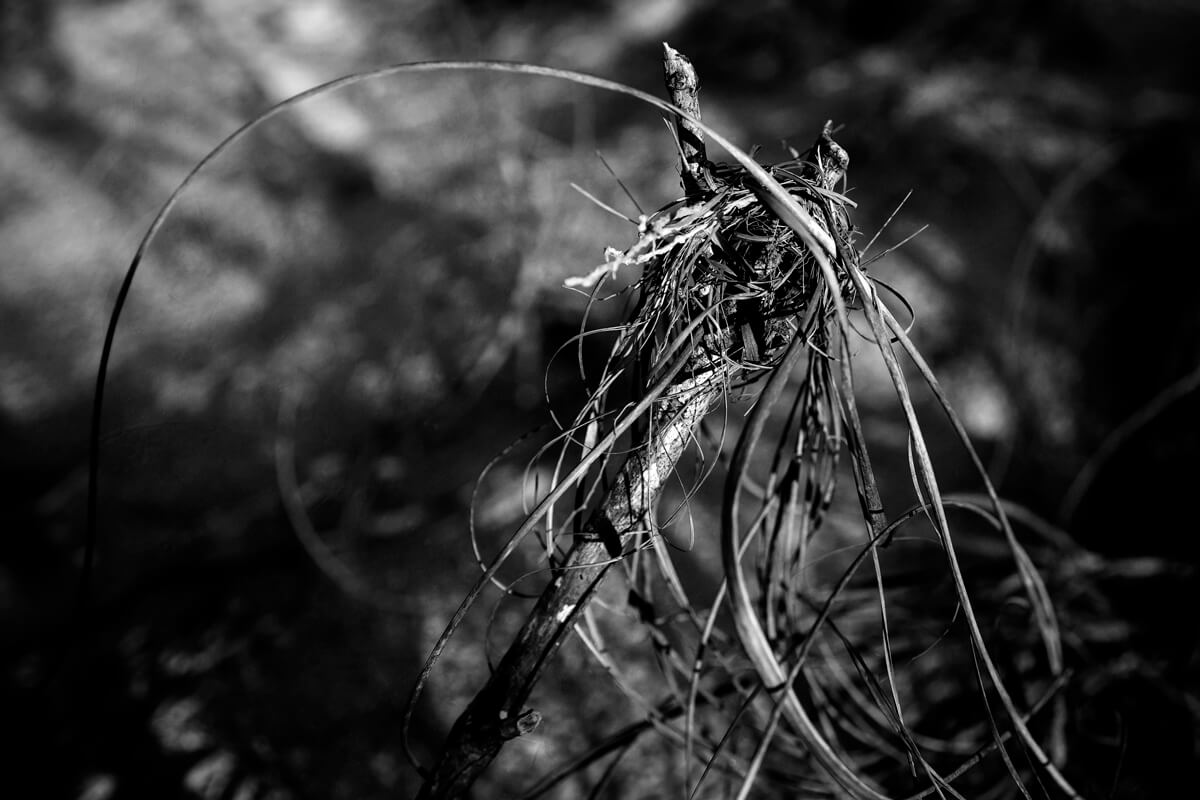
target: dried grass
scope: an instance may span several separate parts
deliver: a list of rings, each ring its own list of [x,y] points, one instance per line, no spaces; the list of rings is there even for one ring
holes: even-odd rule
[[[584,513],[611,491],[616,460],[668,431],[680,453],[709,406],[749,396],[754,404],[730,455],[719,442],[701,457],[710,466],[729,456],[720,532],[725,581],[711,598],[690,597],[654,513],[644,513],[639,530],[609,548],[629,584],[629,603],[651,635],[664,676],[655,697],[647,696],[625,672],[603,634],[596,605],[563,615],[619,688],[645,710],[646,720],[617,733],[531,790],[531,797],[613,752],[616,763],[642,733],[653,729],[680,746],[688,796],[707,792],[744,797],[757,788],[876,800],[898,793],[959,797],[966,791],[1030,796],[1045,780],[1070,797],[1079,796],[1061,773],[1063,713],[1058,705],[1047,723],[1034,715],[1054,702],[1067,676],[1056,614],[1041,576],[1018,539],[967,437],[932,373],[862,268],[848,217],[853,204],[839,191],[848,159],[826,130],[809,153],[766,168],[694,117],[687,118],[735,157],[735,164],[710,168],[713,192],[671,204],[638,220],[636,242],[572,285],[599,300],[621,270],[641,269],[636,282],[616,294],[637,299],[586,402],[543,453],[553,478],[537,490],[538,502],[465,597],[423,668],[404,726],[445,645],[488,585],[498,582],[498,571],[534,533],[549,570],[562,568],[565,548],[583,532]],[[143,256],[179,196],[202,169],[251,129],[296,103],[364,80],[417,71],[485,70],[555,78],[626,94],[671,114],[680,110],[649,95],[591,76],[526,65],[463,62],[401,65],[334,81],[280,103],[230,136],[195,167],[156,216],[127,271],[106,336],[94,405],[84,597],[95,545],[103,389],[120,314]],[[849,310],[859,308],[885,363],[909,431],[912,507],[899,515],[885,513],[855,399]],[[983,502],[954,504],[943,500],[901,359],[931,388],[978,470]],[[847,459],[861,509],[852,557],[834,581],[813,565],[843,546],[847,526],[829,524],[827,511],[837,488],[847,477],[842,461]],[[963,508],[987,522],[1004,548],[989,553],[986,579],[964,568],[950,524],[950,508]],[[881,547],[919,523],[930,532],[940,557],[896,575]],[[662,461],[642,457],[643,486],[662,486]],[[757,452],[777,406],[784,410],[768,457]],[[996,613],[1014,603],[1022,610],[1012,625],[998,623]],[[930,623],[950,613],[951,621],[931,640]],[[630,400],[615,398],[617,386],[635,387]],[[937,586],[942,605],[927,607]]]

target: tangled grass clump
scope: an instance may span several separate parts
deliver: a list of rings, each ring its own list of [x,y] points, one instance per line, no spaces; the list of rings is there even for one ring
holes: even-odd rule
[[[754,374],[771,369],[796,331],[796,318],[821,305],[828,314],[829,301],[817,302],[822,285],[819,266],[796,233],[763,205],[752,181],[739,168],[713,165],[710,175],[711,190],[704,198],[683,199],[638,222],[639,240],[624,253],[610,248],[607,263],[586,277],[567,280],[568,287],[595,286],[607,272],[613,276],[622,267],[642,266],[644,272],[633,288],[639,292],[637,307],[614,354],[617,358],[639,357],[655,361],[662,357],[661,348],[696,318],[704,317],[701,336],[710,366],[725,362],[736,371]],[[846,207],[854,203],[833,190],[842,177],[849,158],[826,129],[810,154],[768,168],[768,172],[789,194],[802,199],[808,211],[846,241],[850,233]],[[855,291],[844,273],[837,291],[850,299]],[[824,314],[812,313],[808,321],[814,324]]]
[[[536,504],[500,550],[482,570],[433,648],[416,682],[402,727],[406,732],[420,696],[448,642],[489,585],[516,593],[496,576],[520,548],[532,539],[548,582],[486,684],[457,720],[432,767],[408,755],[426,780],[420,797],[453,797],[465,793],[508,740],[529,734],[541,719],[525,702],[562,641],[573,631],[647,718],[613,735],[528,790],[533,797],[611,753],[619,758],[642,733],[653,729],[680,747],[684,792],[746,797],[755,786],[872,800],[898,795],[959,797],[966,787],[1030,796],[1027,785],[1051,784],[1068,797],[1078,796],[1063,774],[1061,704],[1047,724],[1032,716],[1056,696],[1066,674],[1056,614],[1048,592],[935,377],[863,268],[843,188],[849,158],[826,127],[808,153],[765,167],[681,107],[600,78],[528,65],[475,62],[433,62],[392,67],[333,81],[275,106],[231,135],[196,166],[157,215],[129,267],[111,319],[99,368],[93,420],[85,590],[94,546],[103,387],[120,312],[147,247],[178,197],[199,171],[253,127],[305,99],[371,78],[435,70],[481,70],[556,78],[633,96],[701,131],[735,159],[729,166],[687,159],[685,136],[677,142],[698,178],[685,197],[640,220],[636,242],[572,285],[599,301],[611,275],[638,267],[641,275],[623,291],[633,306],[587,399],[533,463],[548,462],[549,482],[535,486]],[[662,526],[686,512],[686,503],[663,517],[657,507],[684,454],[695,445],[704,478],[724,462],[725,488],[718,532],[722,580],[703,597],[686,589]],[[852,344],[863,339],[879,351],[908,432],[912,507],[898,513],[886,511],[855,398]],[[648,630],[664,674],[655,697],[635,686],[602,636],[601,609],[590,601],[615,565],[628,586],[628,613]],[[931,389],[977,470],[982,502],[943,499],[901,357]],[[951,509],[962,509],[996,532],[987,562],[994,584],[967,575],[949,522]],[[939,556],[894,575],[882,549],[903,529],[923,524]],[[742,397],[753,403],[734,444],[699,443],[698,428],[713,409]],[[837,489],[850,481],[858,499],[859,518],[852,523],[828,513]],[[1017,626],[994,626],[988,616],[1013,603],[1023,610]],[[833,579],[819,562],[849,556]],[[865,318],[870,334],[853,332],[850,309]],[[758,452],[768,432],[775,445]]]
[[[610,479],[605,471],[615,439],[598,447],[601,430],[614,434],[631,415],[609,412],[608,391],[624,371],[648,377],[635,384],[635,396],[654,401],[642,454],[635,449],[614,483],[625,487],[622,529],[601,508],[585,526],[556,527],[547,512],[546,547],[553,570],[580,567],[573,550],[555,555],[554,544],[593,532],[606,542],[607,558],[622,562],[636,616],[651,629],[673,693],[666,701],[637,697],[659,730],[682,746],[685,776],[696,753],[706,761],[695,791],[713,768],[738,777],[739,797],[764,782],[810,780],[814,761],[841,791],[862,799],[888,796],[877,786],[904,787],[898,773],[947,795],[990,752],[1020,788],[1033,770],[1047,776],[1070,797],[1076,794],[1027,725],[1032,709],[1018,710],[1004,679],[1020,678],[1028,704],[1039,710],[1061,689],[1065,674],[1055,613],[1041,578],[1018,541],[982,467],[985,503],[943,502],[894,346],[899,343],[936,393],[977,467],[979,460],[932,374],[859,265],[845,196],[836,192],[849,161],[827,127],[807,155],[764,170],[795,204],[789,207],[764,192],[757,176],[736,166],[710,168],[707,193],[680,201],[639,222],[636,243],[575,285],[600,290],[606,277],[631,264],[642,267],[634,310],[618,336],[597,389],[564,434],[564,451],[577,446],[584,472],[569,475],[576,505],[557,519],[577,520]],[[654,511],[662,480],[649,477],[648,462],[672,468],[681,452],[655,436],[683,420],[686,429],[734,388],[762,380],[766,381],[731,456],[723,509],[722,552],[726,579],[709,604],[686,595]],[[886,516],[854,398],[847,309],[860,304],[889,370],[909,425],[914,507],[894,517]],[[830,554],[818,538],[840,476],[837,461],[848,451],[867,535],[840,579],[828,588],[812,580],[814,561]],[[1010,554],[1013,580],[969,590],[949,531],[948,507],[980,516],[1002,536]],[[941,545],[949,575],[916,584],[886,580],[880,550],[902,527],[926,521]],[[983,635],[972,597],[991,615],[1011,601],[1014,584],[1023,595],[1033,636],[1013,635],[1002,641],[1005,663],[1024,665],[1002,677]],[[752,458],[772,408],[798,373],[799,379],[767,466]],[[984,718],[947,731],[945,697],[927,701],[922,694],[937,682],[960,704],[973,693],[984,708]],[[626,692],[636,694],[612,658],[589,608],[576,632]],[[950,582],[953,602],[943,634],[928,642],[930,584]],[[1061,763],[1062,704],[1048,730]],[[673,607],[666,612],[649,601],[666,586]],[[870,559],[875,580],[864,585],[854,572]],[[993,769],[976,770],[978,785],[999,785]],[[757,503],[753,515],[739,507],[747,489]],[[719,620],[727,600],[734,625],[724,631]],[[1008,751],[1015,747],[1032,767],[1018,765]],[[755,553],[752,577],[742,569],[748,553]],[[965,628],[956,647],[949,642],[951,630]],[[746,684],[747,660],[756,680]],[[680,373],[665,384],[655,378]]]
[[[504,674],[510,657],[534,650],[544,661],[559,639],[524,634],[552,614],[560,635],[570,626],[616,683],[649,717],[624,730],[530,790],[531,797],[610,751],[627,752],[634,732],[655,728],[682,750],[684,783],[694,795],[715,773],[732,780],[742,798],[756,785],[804,786],[817,796],[834,789],[859,798],[884,798],[891,791],[957,795],[956,785],[1005,785],[991,768],[962,776],[994,752],[1017,789],[1029,778],[1009,753],[1014,746],[1071,797],[1075,794],[1026,724],[1033,710],[1019,711],[1003,680],[1017,676],[1033,709],[1044,706],[1065,681],[1055,613],[1037,571],[1016,537],[982,469],[985,502],[942,501],[894,346],[899,342],[940,397],[936,381],[861,267],[848,211],[853,204],[839,191],[849,160],[827,127],[807,154],[763,170],[791,203],[781,203],[763,189],[760,176],[738,166],[707,165],[706,190],[641,218],[635,243],[586,276],[567,282],[599,298],[609,278],[625,267],[641,267],[641,276],[624,290],[636,296],[628,322],[621,326],[596,388],[561,434],[541,503],[526,521],[545,519],[543,551],[553,578],[496,674]],[[754,406],[730,455],[720,441],[696,454],[704,464],[729,457],[720,539],[725,579],[709,602],[688,594],[662,528],[686,513],[687,501],[664,516],[656,510],[661,491],[701,418],[736,394],[751,396]],[[885,514],[854,397],[848,309],[858,306],[871,324],[909,422],[914,507],[893,517]],[[631,614],[650,630],[667,697],[646,697],[618,660],[588,599],[610,565],[621,564]],[[947,508],[964,508],[1002,534],[1012,562],[1011,581],[968,588],[950,533]],[[827,513],[840,479],[839,458],[848,453],[866,534],[839,578],[826,586],[813,566],[855,537],[843,519],[825,544]],[[880,547],[922,520],[934,530],[949,569],[886,579]],[[982,634],[972,599],[991,615],[1012,601],[1015,585],[1032,622],[1004,638],[1005,664],[1023,665],[1003,677]],[[788,396],[769,459],[754,458],[773,408]],[[634,402],[619,404],[609,395],[620,379],[632,376]],[[984,708],[984,718],[966,721],[957,708],[973,694]],[[944,406],[973,459],[979,462],[952,409]],[[501,715],[516,715],[528,689],[504,696],[518,701]],[[940,614],[946,629],[929,642],[928,627]],[[855,572],[870,559],[875,579],[864,583]],[[573,577],[587,588],[568,595],[558,589]],[[951,592],[931,604],[931,587],[949,583]],[[485,712],[474,704],[459,722],[478,720]],[[1049,734],[1058,743],[1063,718],[1058,712]],[[630,453],[614,476],[609,466],[620,452]]]

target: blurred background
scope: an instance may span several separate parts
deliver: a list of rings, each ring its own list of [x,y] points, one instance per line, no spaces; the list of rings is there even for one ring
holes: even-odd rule
[[[1097,629],[1077,632],[1069,648],[1079,712],[1076,779],[1096,796],[1156,797],[1192,783],[1200,765],[1199,537],[1190,503],[1200,471],[1200,280],[1189,237],[1200,218],[1200,114],[1196,94],[1200,9],[1183,2],[1012,2],[984,11],[954,0],[882,5],[855,0],[716,2],[386,2],[382,0],[2,0],[0,11],[0,729],[5,795],[16,797],[360,798],[410,796],[418,783],[400,751],[400,713],[423,658],[478,572],[465,531],[476,476],[504,447],[581,399],[573,354],[555,354],[580,327],[585,303],[561,284],[603,262],[605,246],[628,247],[636,230],[571,189],[572,182],[636,219],[615,174],[647,213],[680,195],[674,144],[660,116],[629,99],[551,80],[451,72],[377,79],[314,99],[263,124],[210,165],[182,199],[145,255],[116,339],[104,413],[98,558],[85,629],[71,625],[83,549],[90,405],[103,332],[123,273],[154,214],[191,167],[237,126],[282,98],[346,73],[403,61],[480,58],[524,61],[590,72],[662,95],[661,42],[668,41],[697,65],[705,120],[767,163],[806,148],[829,118],[852,158],[849,183],[862,245],[894,214],[872,252],[924,231],[870,267],[916,307],[915,340],[946,384],[1002,493],[1064,528],[1097,559],[1086,588]],[[580,647],[567,645],[535,703],[549,721],[496,765],[478,797],[514,796],[534,777],[637,714],[620,703]],[[426,760],[486,673],[483,641],[490,605],[455,640],[413,725],[414,747]],[[500,465],[479,488],[475,513],[486,548],[522,518],[521,461]],[[868,359],[863,365],[863,406],[891,482],[909,484],[893,398]],[[611,797],[658,796],[651,750],[638,779],[616,780]],[[952,489],[964,471],[963,457],[947,444],[938,469]],[[313,529],[290,523],[285,497],[304,506]],[[525,607],[509,601],[496,617],[520,621]],[[613,323],[621,309],[603,307],[589,324]]]

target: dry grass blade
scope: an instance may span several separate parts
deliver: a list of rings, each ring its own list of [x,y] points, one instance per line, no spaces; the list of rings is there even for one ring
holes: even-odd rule
[[[971,602],[954,546],[931,461],[899,363],[888,347],[880,347],[909,425],[922,481],[930,496],[939,534],[947,556],[947,560],[979,660],[1011,723],[1017,730],[1022,744],[1030,750],[1038,764],[1069,797],[1080,796],[1050,760],[1025,724],[990,655]],[[967,434],[940,390],[935,378],[899,324],[877,300],[868,283],[856,269],[850,273],[861,293],[869,299],[864,306],[876,337],[883,343],[888,328],[905,346],[906,351],[922,370],[922,375],[939,396],[959,435],[973,454]],[[1011,538],[1023,575],[1029,582],[1031,597],[1041,611],[1047,647],[1056,663],[1056,671],[1061,671],[1061,657],[1058,650],[1056,626],[1042,586],[1026,556]],[[990,494],[994,495],[994,490],[977,462]],[[1004,520],[1003,509],[996,499],[995,504],[998,515]],[[998,746],[1001,756],[1006,755],[1003,746]],[[1014,778],[1020,786],[1020,778],[1014,773]],[[1011,536],[1011,528],[1006,527],[1006,533]]]
[[[300,403],[299,392],[286,392],[280,403],[274,451],[276,478],[284,511],[298,540],[318,569],[346,595],[372,607],[392,613],[406,613],[411,611],[411,601],[407,598],[384,593],[369,586],[358,573],[335,554],[316,530],[305,506],[300,485],[296,475],[294,433],[297,410]]]
[[[1117,450],[1137,432],[1164,412],[1171,405],[1191,393],[1200,390],[1200,364],[1188,373],[1170,384],[1108,434],[1097,449],[1080,470],[1064,495],[1059,512],[1059,519],[1069,521],[1074,515],[1082,499],[1101,469]]]

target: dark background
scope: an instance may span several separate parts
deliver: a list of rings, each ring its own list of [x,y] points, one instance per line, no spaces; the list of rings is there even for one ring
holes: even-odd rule
[[[700,72],[705,120],[767,161],[785,158],[784,141],[803,150],[828,118],[849,151],[856,224],[869,238],[911,190],[874,252],[927,225],[922,234],[871,267],[917,307],[916,340],[950,390],[1003,493],[1057,523],[1112,565],[1091,576],[1104,615],[1075,651],[1080,772],[1095,796],[1156,797],[1193,784],[1200,764],[1196,492],[1200,369],[1200,280],[1193,253],[1200,168],[1198,13],[1189,3],[1013,2],[984,13],[953,0],[913,4],[744,2],[388,3],[379,0],[0,2],[0,729],[5,795],[16,797],[407,797],[416,779],[399,752],[399,714],[422,659],[477,572],[465,530],[474,477],[511,440],[545,420],[544,385],[562,410],[578,399],[569,358],[549,358],[578,327],[583,303],[560,284],[602,262],[604,246],[627,247],[634,231],[570,189],[574,181],[628,214],[637,214],[595,154],[598,149],[648,211],[679,194],[673,145],[658,115],[631,101],[559,82],[457,74],[382,79],[314,101],[265,125],[220,158],[179,204],[148,252],[117,339],[106,405],[97,571],[83,630],[70,623],[82,553],[89,406],[102,333],[122,274],[153,214],[191,166],[232,129],[274,101],[341,74],[389,63],[458,57],[519,60],[591,72],[661,94],[661,41],[688,53]],[[548,719],[584,711],[586,726],[547,728],[499,764],[479,796],[504,796],[629,716],[579,650],[567,647],[539,706]],[[427,758],[483,674],[484,614],[468,619],[413,727],[417,750]],[[294,442],[300,494],[343,574],[303,547],[283,513],[273,460],[278,443]],[[520,465],[493,474],[477,507],[487,542],[520,519]],[[908,481],[878,367],[862,366],[867,426],[898,453],[893,480]],[[617,797],[657,791],[654,777],[617,783]],[[294,426],[279,420],[287,397],[299,400]],[[947,454],[944,476],[952,488],[962,467]],[[501,606],[501,625],[522,615],[512,603]],[[656,751],[646,751],[638,768],[652,774]]]

